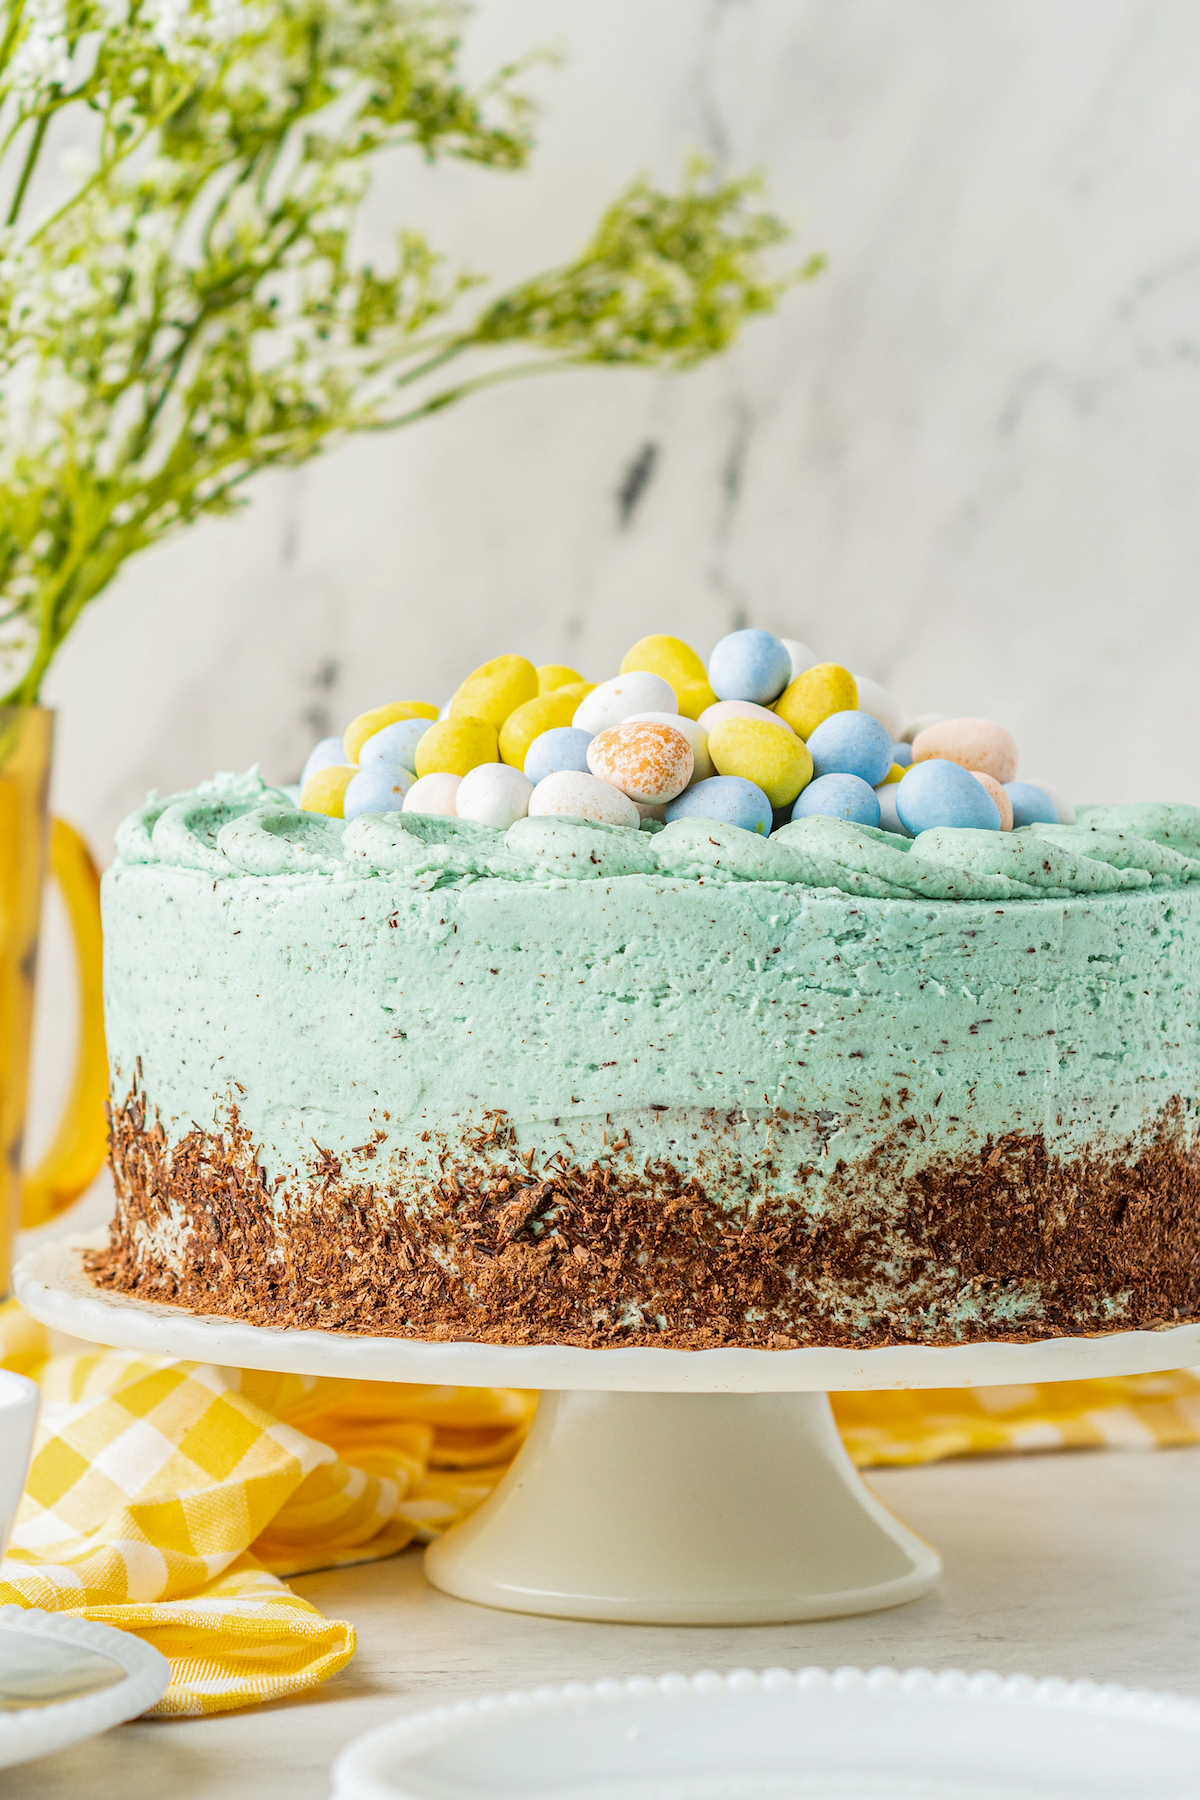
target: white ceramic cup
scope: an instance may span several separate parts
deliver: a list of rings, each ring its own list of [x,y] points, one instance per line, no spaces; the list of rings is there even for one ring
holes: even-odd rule
[[[34,1382],[16,1373],[0,1369],[0,1556],[6,1546],[26,1478],[38,1412],[39,1392]]]

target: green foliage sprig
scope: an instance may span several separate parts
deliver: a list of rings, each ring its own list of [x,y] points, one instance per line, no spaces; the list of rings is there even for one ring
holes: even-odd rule
[[[0,74],[0,652],[19,673],[4,701],[34,702],[49,664],[80,613],[131,555],[202,515],[228,512],[257,470],[299,463],[352,432],[408,425],[495,381],[588,362],[685,369],[726,348],[748,316],[771,309],[785,283],[764,273],[764,253],[785,235],[746,179],[714,184],[695,166],[673,196],[638,180],[613,203],[577,260],[521,284],[462,319],[472,275],[454,271],[421,234],[401,231],[385,268],[355,257],[356,226],[379,154],[398,147],[514,172],[531,156],[531,111],[515,65],[472,87],[460,76],[460,8],[440,0],[1,0]]]

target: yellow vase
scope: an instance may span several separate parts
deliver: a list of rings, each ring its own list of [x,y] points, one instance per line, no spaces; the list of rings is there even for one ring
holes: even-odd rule
[[[18,1223],[30,1226],[45,1222],[76,1199],[96,1175],[105,1154],[107,1076],[101,1000],[101,940],[98,873],[84,843],[68,825],[48,818],[47,799],[53,732],[53,713],[40,707],[0,708],[0,1295],[7,1291],[13,1233]],[[55,1137],[38,1167],[26,1175],[22,1163],[39,921],[47,859],[64,898],[76,947],[80,997],[80,1039],[71,1091]]]

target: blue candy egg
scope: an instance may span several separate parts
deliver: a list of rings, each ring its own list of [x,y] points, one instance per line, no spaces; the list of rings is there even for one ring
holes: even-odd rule
[[[898,816],[905,829],[913,835],[937,826],[1001,830],[1000,812],[981,782],[959,764],[941,759],[927,759],[913,765],[896,786],[896,807]]]
[[[870,826],[878,826],[880,822],[880,801],[871,785],[855,774],[833,773],[820,776],[808,784],[794,804],[791,815],[793,820],[816,816],[830,817]]]
[[[585,753],[592,739],[592,734],[578,727],[564,726],[544,731],[532,741],[524,759],[524,773],[535,785],[551,774],[561,772],[590,773]]]
[[[664,816],[668,824],[680,819],[695,817],[725,822],[762,835],[770,835],[773,819],[771,803],[765,792],[753,782],[738,776],[713,776],[692,785],[666,806]]]
[[[893,739],[887,729],[870,714],[860,711],[840,711],[830,715],[813,730],[807,741],[816,778],[834,774],[855,776],[872,789],[883,781],[892,764]]]
[[[415,751],[418,743],[432,723],[428,718],[401,719],[384,727],[365,740],[359,752],[360,766],[376,760],[405,768],[415,775],[416,771]]]
[[[708,664],[708,682],[719,700],[740,700],[767,706],[778,697],[791,680],[791,656],[783,641],[773,634],[755,629],[743,629],[727,635],[715,646]]]
[[[377,814],[401,811],[406,792],[414,785],[415,777],[408,769],[398,764],[376,759],[361,767],[347,784],[343,798],[343,815],[347,822],[364,814]]]
[[[892,743],[892,762],[906,768],[912,765],[912,747],[910,743],[902,741]]]
[[[341,736],[324,738],[317,743],[310,753],[304,765],[298,786],[302,789],[312,775],[325,768],[344,765],[346,760]]]
[[[1020,781],[1003,784],[1013,806],[1013,826],[1017,828],[1037,823],[1059,823],[1059,814],[1056,806],[1042,789],[1034,784]]]

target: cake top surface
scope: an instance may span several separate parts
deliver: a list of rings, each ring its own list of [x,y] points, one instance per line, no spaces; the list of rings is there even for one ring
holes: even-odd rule
[[[253,770],[243,774],[222,774],[188,792],[151,800],[121,824],[116,837],[120,864],[163,864],[213,877],[304,878],[323,882],[383,876],[420,891],[484,879],[521,882],[645,877],[714,883],[770,882],[839,892],[849,897],[936,901],[1057,899],[1181,885],[1200,878],[1200,807],[1155,803],[1088,808],[1074,825],[1038,823],[1005,833],[937,826],[911,838],[821,815],[797,819],[765,837],[724,822],[692,817],[631,828],[560,816],[522,817],[503,830],[451,816],[404,812],[364,815],[349,822],[304,810],[287,790],[270,786]]]

